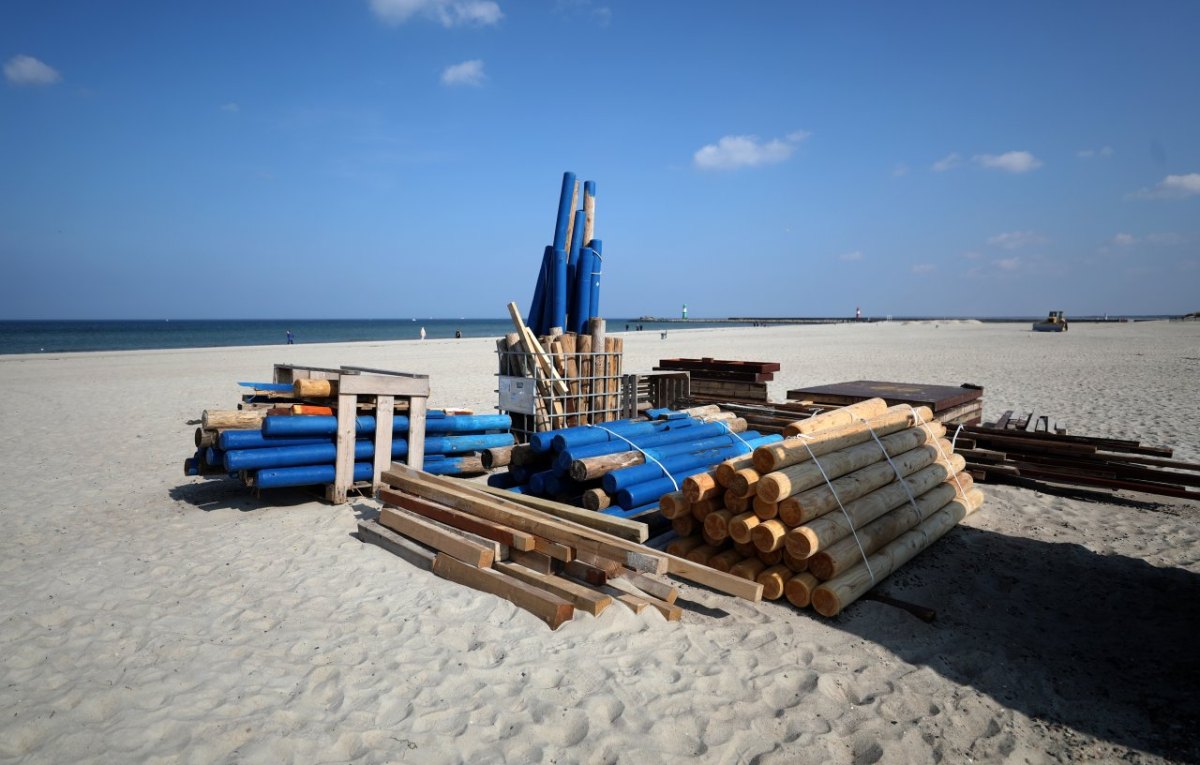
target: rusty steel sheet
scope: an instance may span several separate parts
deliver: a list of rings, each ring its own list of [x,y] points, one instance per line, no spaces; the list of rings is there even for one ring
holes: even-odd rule
[[[787,399],[801,400],[810,399],[817,402],[844,406],[871,398],[883,398],[889,406],[900,404],[916,406],[928,406],[934,413],[982,398],[983,388],[861,380],[855,381],[793,389],[787,392]]]

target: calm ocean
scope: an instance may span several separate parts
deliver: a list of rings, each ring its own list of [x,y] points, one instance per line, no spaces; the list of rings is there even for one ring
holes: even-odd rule
[[[415,320],[381,319],[377,320],[177,320],[151,321],[0,321],[0,354],[214,347],[282,344],[289,329],[293,332],[296,344],[363,341],[381,341],[417,339],[423,326],[428,338],[453,338],[458,330],[465,337],[499,337],[513,330],[509,319],[437,319]],[[609,331],[623,331],[627,323],[631,329],[639,323],[635,320],[608,319]],[[641,321],[644,331],[682,328],[674,324]],[[687,327],[728,326],[726,322],[690,322]]]

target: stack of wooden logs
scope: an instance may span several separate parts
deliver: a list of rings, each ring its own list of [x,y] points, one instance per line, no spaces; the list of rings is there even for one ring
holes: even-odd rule
[[[949,426],[978,424],[982,420],[983,387],[970,384],[951,386],[860,380],[855,381],[793,389],[787,392],[788,401],[798,401],[812,412],[835,407],[841,407],[873,398],[881,398],[890,406],[903,404],[915,407],[929,407],[935,419]]]
[[[499,596],[530,612],[554,629],[573,618],[576,609],[598,615],[616,601],[637,612],[653,607],[669,620],[679,620],[682,612],[676,603],[677,586],[654,576],[668,574],[755,602],[761,598],[762,586],[644,546],[648,531],[642,523],[610,518],[541,500],[536,508],[499,497],[476,484],[435,476],[396,464],[382,475],[386,487],[378,493],[384,505],[378,521],[359,522],[360,539],[380,546],[441,577]]]
[[[768,400],[767,383],[775,378],[773,373],[780,370],[780,364],[775,362],[720,360],[708,357],[699,359],[681,358],[661,359],[653,369],[663,371],[687,371],[690,375],[690,397],[702,401],[719,401],[723,402],[756,401],[764,402]]]
[[[194,435],[195,453],[184,461],[184,475],[233,476],[255,489],[328,484],[334,480],[337,435],[336,380],[304,379],[289,383],[241,383],[253,391],[243,397],[241,410],[205,410]],[[464,409],[426,411],[424,469],[435,474],[470,475],[483,473],[481,450],[513,444],[510,419],[504,415],[472,415]],[[371,480],[376,410],[360,402],[354,424],[356,428],[354,481]],[[392,415],[392,431],[395,436],[408,433],[407,406],[400,406]],[[392,438],[391,458],[403,461],[407,454],[407,439]],[[260,406],[267,401],[275,406]]]
[[[624,403],[621,390],[623,347],[622,338],[607,336],[604,318],[590,319],[588,334],[571,332],[535,337],[531,329],[523,324],[515,303],[508,305],[516,331],[497,341],[500,377],[529,378],[534,388],[534,414],[507,412],[513,419],[513,432],[524,441],[530,434],[583,425],[609,422],[622,417]]]
[[[977,480],[1023,484],[1031,480],[1094,489],[1138,491],[1149,494],[1195,500],[1200,498],[1200,464],[1170,459],[1174,453],[1172,448],[1143,445],[1139,440],[1092,437],[1051,432],[1047,424],[1046,429],[1024,430],[1032,422],[1032,413],[1015,421],[1007,411],[995,424],[965,427],[957,439],[958,451],[967,459],[967,470]]]
[[[687,476],[706,470],[728,457],[751,452],[755,447],[782,439],[747,430],[744,422],[712,405],[680,411],[649,410],[649,418],[625,419],[597,427],[582,426],[535,434],[528,444],[486,451],[483,456],[484,465],[490,468],[507,466],[509,471],[490,475],[488,485],[519,494],[549,498],[619,517],[644,518],[657,514],[661,495],[677,488]]]
[[[787,441],[756,448],[753,455],[724,461],[716,469],[687,477],[681,490],[663,496],[659,505],[678,535],[665,549],[688,559],[762,583],[766,599],[785,598],[798,607],[812,606],[824,616],[834,616],[981,506],[984,497],[964,471],[965,461],[943,437],[947,431],[927,407],[889,406],[881,399],[872,399],[796,422]]]

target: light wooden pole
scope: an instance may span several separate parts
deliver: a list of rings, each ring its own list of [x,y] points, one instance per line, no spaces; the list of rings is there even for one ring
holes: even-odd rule
[[[785,437],[791,437],[803,434],[810,434],[851,424],[861,419],[868,419],[882,415],[887,408],[886,402],[880,398],[872,398],[810,417],[790,424],[786,426],[783,433]]]
[[[933,419],[932,411],[927,407],[919,407],[914,410],[907,406],[896,406],[888,409],[884,414],[869,420],[811,434],[806,438],[794,438],[757,448],[753,454],[754,465],[761,475],[826,454],[859,444],[870,439],[872,430],[877,436],[884,436]]]

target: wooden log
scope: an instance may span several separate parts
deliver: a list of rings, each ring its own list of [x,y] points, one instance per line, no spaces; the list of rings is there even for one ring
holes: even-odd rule
[[[863,419],[871,419],[884,413],[888,407],[883,398],[872,398],[830,411],[815,415],[809,418],[797,421],[784,428],[784,437],[788,438],[803,434],[811,434],[849,425]]]
[[[503,525],[484,520],[472,515],[411,495],[396,493],[390,493],[390,501],[404,509],[430,519],[505,545],[513,549],[524,552],[533,551],[535,547],[534,536]]]
[[[716,570],[722,572],[728,572],[735,565],[745,558],[735,549],[725,549],[710,557],[707,565]]]
[[[707,543],[698,546],[692,550],[685,556],[688,560],[701,565],[706,565],[712,556],[714,556],[719,551],[713,546]]]
[[[753,581],[757,584],[757,577],[765,570],[766,565],[755,556],[745,559],[731,567],[729,573],[734,576],[748,580]]]
[[[786,548],[782,547],[772,551],[768,551],[756,550],[756,557],[768,567],[783,564],[784,551]]]
[[[783,551],[783,564],[787,566],[793,572],[798,573],[806,571],[808,567],[808,559],[795,556],[787,547],[786,542]]]
[[[757,547],[751,542],[744,543],[738,542],[734,542],[734,548],[743,558],[756,557],[757,555]]]
[[[624,468],[644,464],[646,458],[642,452],[632,450],[617,453],[575,460],[571,464],[569,473],[572,479],[580,482],[598,479],[611,472]]]
[[[462,481],[451,483],[454,479],[444,479],[414,470],[394,462],[391,469],[383,474],[384,479],[388,484],[409,492],[552,541],[621,561],[631,569],[661,573],[665,571],[666,563],[662,557],[646,551],[643,547],[614,536],[549,517],[512,502],[484,493],[481,486],[469,485]],[[380,498],[386,501],[387,490],[380,490]]]
[[[716,465],[714,479],[723,488],[731,488],[731,483],[736,472],[754,466],[752,454],[735,457],[724,461]]]
[[[704,523],[710,514],[723,508],[722,502],[716,498],[711,498],[695,502],[690,504],[690,512],[695,519],[700,523]]]
[[[752,501],[753,512],[758,516],[761,521],[769,520],[778,516],[779,508],[779,503],[773,502],[767,502],[756,496]]]
[[[512,454],[513,450],[517,448],[514,444],[509,446],[487,448],[481,452],[481,458],[482,466],[488,470],[493,470],[500,467],[508,466],[511,462]]]
[[[671,492],[660,497],[659,504],[660,512],[665,519],[672,520],[690,514],[690,504],[687,500],[683,492]]]
[[[706,516],[703,522],[705,531],[709,537],[719,542],[724,541],[729,535],[729,523],[734,514],[728,510],[723,509],[711,512]]]
[[[435,553],[407,537],[402,536],[373,520],[358,521],[358,534],[360,541],[375,545],[403,559],[413,565],[427,571],[432,570]]]
[[[696,532],[699,527],[699,525],[689,512],[685,514],[672,519],[671,520],[672,529],[681,536],[688,536]]]
[[[579,400],[578,415],[581,425],[594,423],[591,417],[591,404],[593,387],[591,378],[594,366],[591,354],[592,342],[591,336],[587,334],[579,334],[576,339],[577,359],[577,367],[579,378]]]
[[[870,420],[810,435],[808,438],[797,438],[756,448],[753,457],[754,466],[760,473],[764,474],[817,457],[871,440],[871,431],[881,437],[932,420],[932,412],[926,407],[919,407],[914,410],[905,405],[888,408],[886,413]]]
[[[748,497],[742,497],[738,496],[727,489],[723,497],[723,503],[725,508],[736,514],[744,513],[751,510],[753,500]]]
[[[789,530],[781,521],[774,519],[760,523],[751,529],[751,540],[757,550],[765,552],[775,551],[783,547],[786,536]]]
[[[763,598],[773,601],[783,597],[786,583],[793,575],[790,569],[783,565],[773,565],[763,570],[755,579],[763,586]]]
[[[584,491],[581,496],[581,503],[584,508],[593,511],[598,511],[606,509],[612,505],[612,497],[601,488],[596,487]]]
[[[744,544],[751,544],[751,537],[753,528],[761,523],[762,519],[758,518],[757,514],[753,512],[746,512],[731,517],[728,524],[728,532],[730,537],[736,542]]]
[[[718,484],[715,474],[711,472],[699,473],[685,478],[682,484],[682,492],[691,503],[714,497],[721,497],[725,491],[724,487]]]
[[[307,399],[318,398],[316,399],[330,398],[338,395],[338,384],[336,380],[302,378],[293,381],[293,394],[296,398]]]
[[[687,553],[704,543],[702,538],[698,536],[689,536],[675,539],[667,545],[665,552],[671,555],[679,557],[686,557]]]
[[[591,369],[592,387],[589,403],[589,413],[593,424],[605,422],[612,419],[603,413],[607,393],[606,378],[608,372],[606,350],[605,320],[597,317],[589,320],[588,327],[591,340],[592,365]]]
[[[895,456],[945,436],[946,428],[940,423],[935,422],[901,431],[880,438],[878,444],[873,438],[863,443],[763,475],[757,484],[757,495],[766,501],[775,502],[822,484],[827,478],[831,480],[882,461],[887,456]]]
[[[201,427],[196,427],[194,435],[194,440],[196,448],[203,449],[213,446],[217,446],[219,441],[219,431],[214,429],[212,430],[207,430]]]
[[[227,410],[206,410],[202,412],[201,425],[204,430],[234,429],[247,430],[256,430],[261,428],[263,418],[266,412],[262,410],[247,411]]]
[[[822,615],[828,617],[835,616],[873,587],[878,581],[886,577],[941,538],[971,512],[970,502],[955,500],[868,557],[869,569],[866,563],[854,567],[843,574],[820,585],[812,592],[812,605]]]
[[[813,591],[819,586],[820,582],[811,573],[802,572],[796,574],[785,583],[785,595],[789,602],[799,608],[806,608],[811,604]]]
[[[705,543],[717,549],[719,549],[725,546],[725,539],[719,539],[710,535],[701,522],[698,525],[700,535]]]
[[[554,501],[525,495],[519,495],[475,482],[469,482],[469,486],[478,491],[524,506],[542,513],[636,543],[645,542],[649,537],[649,530],[647,524],[637,521],[619,518],[589,511]]]
[[[597,616],[613,603],[612,597],[558,576],[540,574],[523,567],[508,563],[497,563],[494,568],[503,574],[540,589],[569,603],[576,609]]]
[[[531,613],[555,629],[573,617],[574,606],[557,596],[492,569],[477,568],[464,563],[444,553],[439,553],[434,561],[432,570],[436,575],[469,587],[498,596]]]
[[[385,506],[379,515],[379,523],[387,528],[455,558],[470,566],[487,568],[492,564],[495,558],[494,548],[473,542],[458,534],[450,533],[444,528],[429,522],[414,513]]]
[[[935,462],[942,455],[949,455],[952,451],[950,444],[943,439],[934,444],[923,445],[897,455],[892,461],[873,464],[847,474],[831,482],[786,498],[779,503],[779,517],[787,526],[798,526],[838,508],[840,502],[842,506],[885,486],[901,477],[909,475]]]
[[[728,490],[732,492],[739,497],[752,497],[755,495],[760,478],[760,474],[752,467],[747,467],[734,471],[727,486]]]
[[[937,486],[918,497],[916,503],[905,503],[860,528],[853,534],[827,545],[817,544],[818,551],[808,559],[809,570],[822,581],[832,579],[862,562],[864,555],[869,556],[952,501],[964,501],[971,504],[970,512],[976,511],[983,499],[982,491],[974,488],[969,476],[963,475],[960,480],[965,497],[952,479]]]
[[[542,553],[534,551],[526,552],[510,549],[509,554],[510,561],[540,573],[549,574],[553,572],[553,559]]]
[[[909,500],[909,494],[918,497],[944,481],[953,478],[965,468],[965,459],[955,453],[948,462],[937,462],[905,478],[904,483],[897,481],[865,496],[844,505],[845,512],[830,513],[810,521],[789,531],[785,544],[796,557],[809,557],[821,549],[822,545],[831,544],[849,535],[851,527],[860,528]]]
[[[512,466],[521,467],[540,464],[543,460],[542,456],[534,452],[531,444],[517,444],[511,447],[510,458],[510,463]]]

